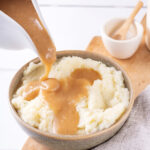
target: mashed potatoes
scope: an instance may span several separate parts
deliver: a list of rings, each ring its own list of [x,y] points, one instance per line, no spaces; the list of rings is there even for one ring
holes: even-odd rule
[[[55,62],[49,75],[51,77],[59,79],[67,77],[77,68],[91,68],[100,73],[102,77],[102,80],[95,80],[92,85],[87,86],[88,93],[88,97],[81,98],[80,102],[76,105],[76,109],[78,112],[80,117],[78,127],[78,134],[87,134],[95,132],[99,130],[102,130],[109,127],[116,122],[117,119],[123,114],[127,107],[129,102],[129,92],[127,88],[125,88],[124,81],[123,77],[121,72],[116,70],[114,67],[108,67],[104,64],[102,62],[96,61],[89,59],[85,59],[78,57],[64,57],[56,62]],[[32,126],[37,128],[43,131],[53,133],[55,132],[53,122],[54,118],[54,114],[40,94],[34,99],[30,101],[26,101],[20,93],[25,87],[25,85],[31,81],[39,79],[43,75],[44,71],[44,66],[40,63],[38,64],[30,63],[28,67],[24,72],[23,83],[22,85],[13,96],[12,103],[15,108],[20,116],[24,121]]]

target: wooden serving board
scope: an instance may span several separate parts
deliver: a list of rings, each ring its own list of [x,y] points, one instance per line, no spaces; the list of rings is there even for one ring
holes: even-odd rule
[[[147,48],[145,44],[145,16],[142,21],[142,22],[144,29],[144,34],[143,39],[139,48],[135,54],[131,58],[123,60],[120,59],[120,60],[113,57],[109,54],[105,48],[101,38],[100,36],[95,36],[91,41],[88,46],[86,50],[91,52],[103,54],[105,56],[109,57],[121,65],[128,74],[131,80],[133,87],[134,94],[134,98],[135,98],[140,94],[142,90],[144,90],[147,85],[150,84],[150,52]],[[32,138],[28,138],[22,149],[23,150],[53,150],[50,148],[48,148],[38,143],[34,140]]]

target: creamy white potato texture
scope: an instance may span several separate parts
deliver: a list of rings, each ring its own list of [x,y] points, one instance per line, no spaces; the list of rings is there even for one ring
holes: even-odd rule
[[[129,100],[129,93],[128,89],[124,86],[124,80],[121,71],[117,71],[114,67],[109,67],[99,61],[95,61],[90,59],[85,59],[78,57],[72,56],[74,57],[64,57],[56,61],[52,68],[51,73],[50,71],[49,77],[51,77],[59,79],[64,78],[70,75],[75,69],[80,68],[92,68],[96,71],[99,72],[102,77],[102,80],[94,80],[93,85],[87,86],[88,93],[88,97],[82,97],[80,101],[76,106],[76,110],[78,111],[80,117],[78,127],[78,134],[87,134],[91,133],[108,128],[116,122],[121,116],[125,111],[128,106]],[[54,115],[53,111],[49,108],[47,104],[40,94],[34,99],[30,101],[26,101],[20,94],[21,90],[25,87],[28,82],[39,79],[44,72],[44,66],[40,63],[38,64],[30,63],[27,69],[24,71],[23,84],[17,91],[14,95],[12,101],[13,106],[15,107],[19,115],[24,121],[32,126],[37,128],[43,131],[53,133],[55,132],[53,123]]]

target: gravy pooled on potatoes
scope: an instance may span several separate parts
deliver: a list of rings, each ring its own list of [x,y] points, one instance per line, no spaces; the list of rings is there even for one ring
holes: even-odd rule
[[[51,109],[52,109],[55,115],[54,124],[55,124],[56,132],[60,134],[76,134],[79,121],[79,115],[77,111],[76,110],[76,104],[80,101],[81,97],[88,96],[87,85],[92,85],[95,80],[100,79],[101,79],[101,77],[99,73],[92,69],[82,68],[74,70],[71,74],[71,76],[64,78],[59,81],[55,79],[51,79],[51,78],[47,80],[39,82],[40,81],[33,81],[28,84],[24,90],[24,98],[29,101],[37,97],[40,91],[41,90],[43,97],[48,104],[50,108]]]
[[[78,134],[82,135],[91,133],[108,128],[118,120],[127,108],[129,101],[129,92],[124,83],[124,79],[121,72],[112,67],[107,66],[101,62],[90,59],[83,59],[83,58],[74,56],[70,57],[69,56],[57,59],[53,65],[49,75],[50,78],[48,80],[40,81],[40,77],[44,74],[44,66],[40,63],[36,64],[32,62],[29,65],[23,72],[22,84],[13,95],[12,103],[19,115],[25,122],[38,129],[45,132],[59,134]]]

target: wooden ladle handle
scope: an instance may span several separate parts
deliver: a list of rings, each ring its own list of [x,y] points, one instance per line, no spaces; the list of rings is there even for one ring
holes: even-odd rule
[[[139,1],[135,7],[133,11],[129,17],[127,18],[123,24],[116,32],[112,37],[115,39],[124,40],[126,39],[126,35],[128,31],[130,26],[134,19],[136,15],[142,7],[143,6],[143,2],[141,1]]]
[[[126,23],[123,23],[125,24],[123,25],[128,27],[126,28],[127,30],[134,19],[136,15],[142,7],[143,6],[143,2],[141,1],[139,1],[135,7],[133,11],[129,17],[126,21]]]

